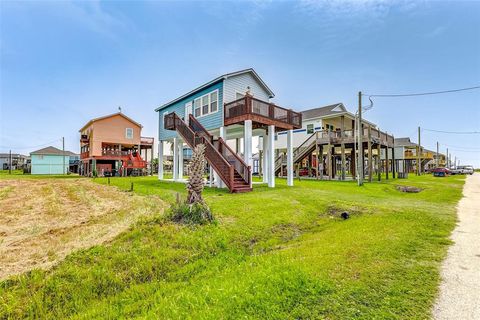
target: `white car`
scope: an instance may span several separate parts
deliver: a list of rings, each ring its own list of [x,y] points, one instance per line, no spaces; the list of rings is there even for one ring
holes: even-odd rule
[[[458,166],[457,169],[461,171],[459,172],[462,174],[468,174],[472,175],[474,173],[474,169],[473,166],[467,165],[463,166]]]

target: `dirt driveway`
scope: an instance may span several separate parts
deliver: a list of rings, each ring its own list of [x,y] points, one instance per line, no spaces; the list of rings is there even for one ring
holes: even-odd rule
[[[442,266],[442,283],[440,289],[440,294],[434,307],[433,314],[434,319],[463,319],[467,320],[472,319],[480,319],[480,173],[475,173],[474,175],[468,176],[463,191],[463,197],[459,203],[457,211],[459,221],[455,229],[452,234],[452,239],[454,243],[449,249],[447,257]]]
[[[87,179],[19,179],[17,180],[0,180],[0,280],[12,275],[21,273],[36,268],[47,268],[57,263],[73,250],[84,248],[110,240],[128,227],[141,216],[158,213],[163,210],[164,204],[160,199],[152,197],[143,197],[119,190],[115,188],[97,184]]]

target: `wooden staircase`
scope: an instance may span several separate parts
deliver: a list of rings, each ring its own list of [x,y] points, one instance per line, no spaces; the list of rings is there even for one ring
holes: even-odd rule
[[[231,192],[235,193],[242,192],[247,192],[252,190],[251,183],[251,169],[227,144],[222,138],[215,139],[198,121],[194,116],[190,114],[188,120],[188,126],[176,113],[166,114],[164,120],[164,128],[170,130],[176,130],[182,137],[192,150],[197,144],[205,144],[205,156],[208,162],[214,169]]]
[[[316,148],[317,139],[317,135],[318,134],[314,133],[306,139],[302,144],[293,151],[293,163],[295,164],[301,161],[307,156],[313,152]],[[281,167],[285,165],[283,161],[285,157],[279,156],[275,161],[275,174],[279,174],[278,173],[281,169]]]

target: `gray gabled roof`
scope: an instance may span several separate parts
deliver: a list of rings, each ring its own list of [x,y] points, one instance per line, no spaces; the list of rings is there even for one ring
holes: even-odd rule
[[[319,118],[336,114],[339,114],[347,112],[346,108],[345,107],[342,103],[336,103],[338,104],[334,104],[322,107],[310,109],[301,112],[302,114],[302,118],[303,120],[315,118]]]
[[[411,142],[409,137],[404,137],[400,138],[395,138],[394,141],[394,145],[397,147],[415,147],[418,145],[415,143]]]
[[[50,146],[45,148],[44,148],[34,151],[29,154],[34,155],[36,154],[41,155],[64,155],[69,156],[76,155],[75,153],[65,150],[64,152],[61,150],[52,146]]]
[[[260,77],[253,68],[250,68],[242,70],[225,74],[222,75],[202,85],[183,95],[155,109],[156,112],[167,107],[193,94],[211,85],[227,78],[247,73],[251,73],[256,80],[261,84],[268,93],[271,99],[275,96],[273,92]]]
[[[302,121],[319,118],[329,118],[334,117],[338,115],[345,115],[351,117],[353,120],[355,117],[355,115],[349,112],[343,104],[344,103],[337,103],[322,107],[310,109],[301,112],[302,114]],[[375,124],[363,118],[362,122],[370,125],[376,127]]]
[[[13,153],[11,154],[12,158],[28,158],[28,156],[16,153]],[[10,156],[10,154],[8,153],[0,153],[0,158],[9,158]]]

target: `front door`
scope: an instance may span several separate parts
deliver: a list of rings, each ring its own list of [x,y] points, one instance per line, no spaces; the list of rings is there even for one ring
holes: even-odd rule
[[[189,122],[189,115],[192,114],[192,102],[189,102],[185,104],[185,115],[184,119],[188,126]]]

